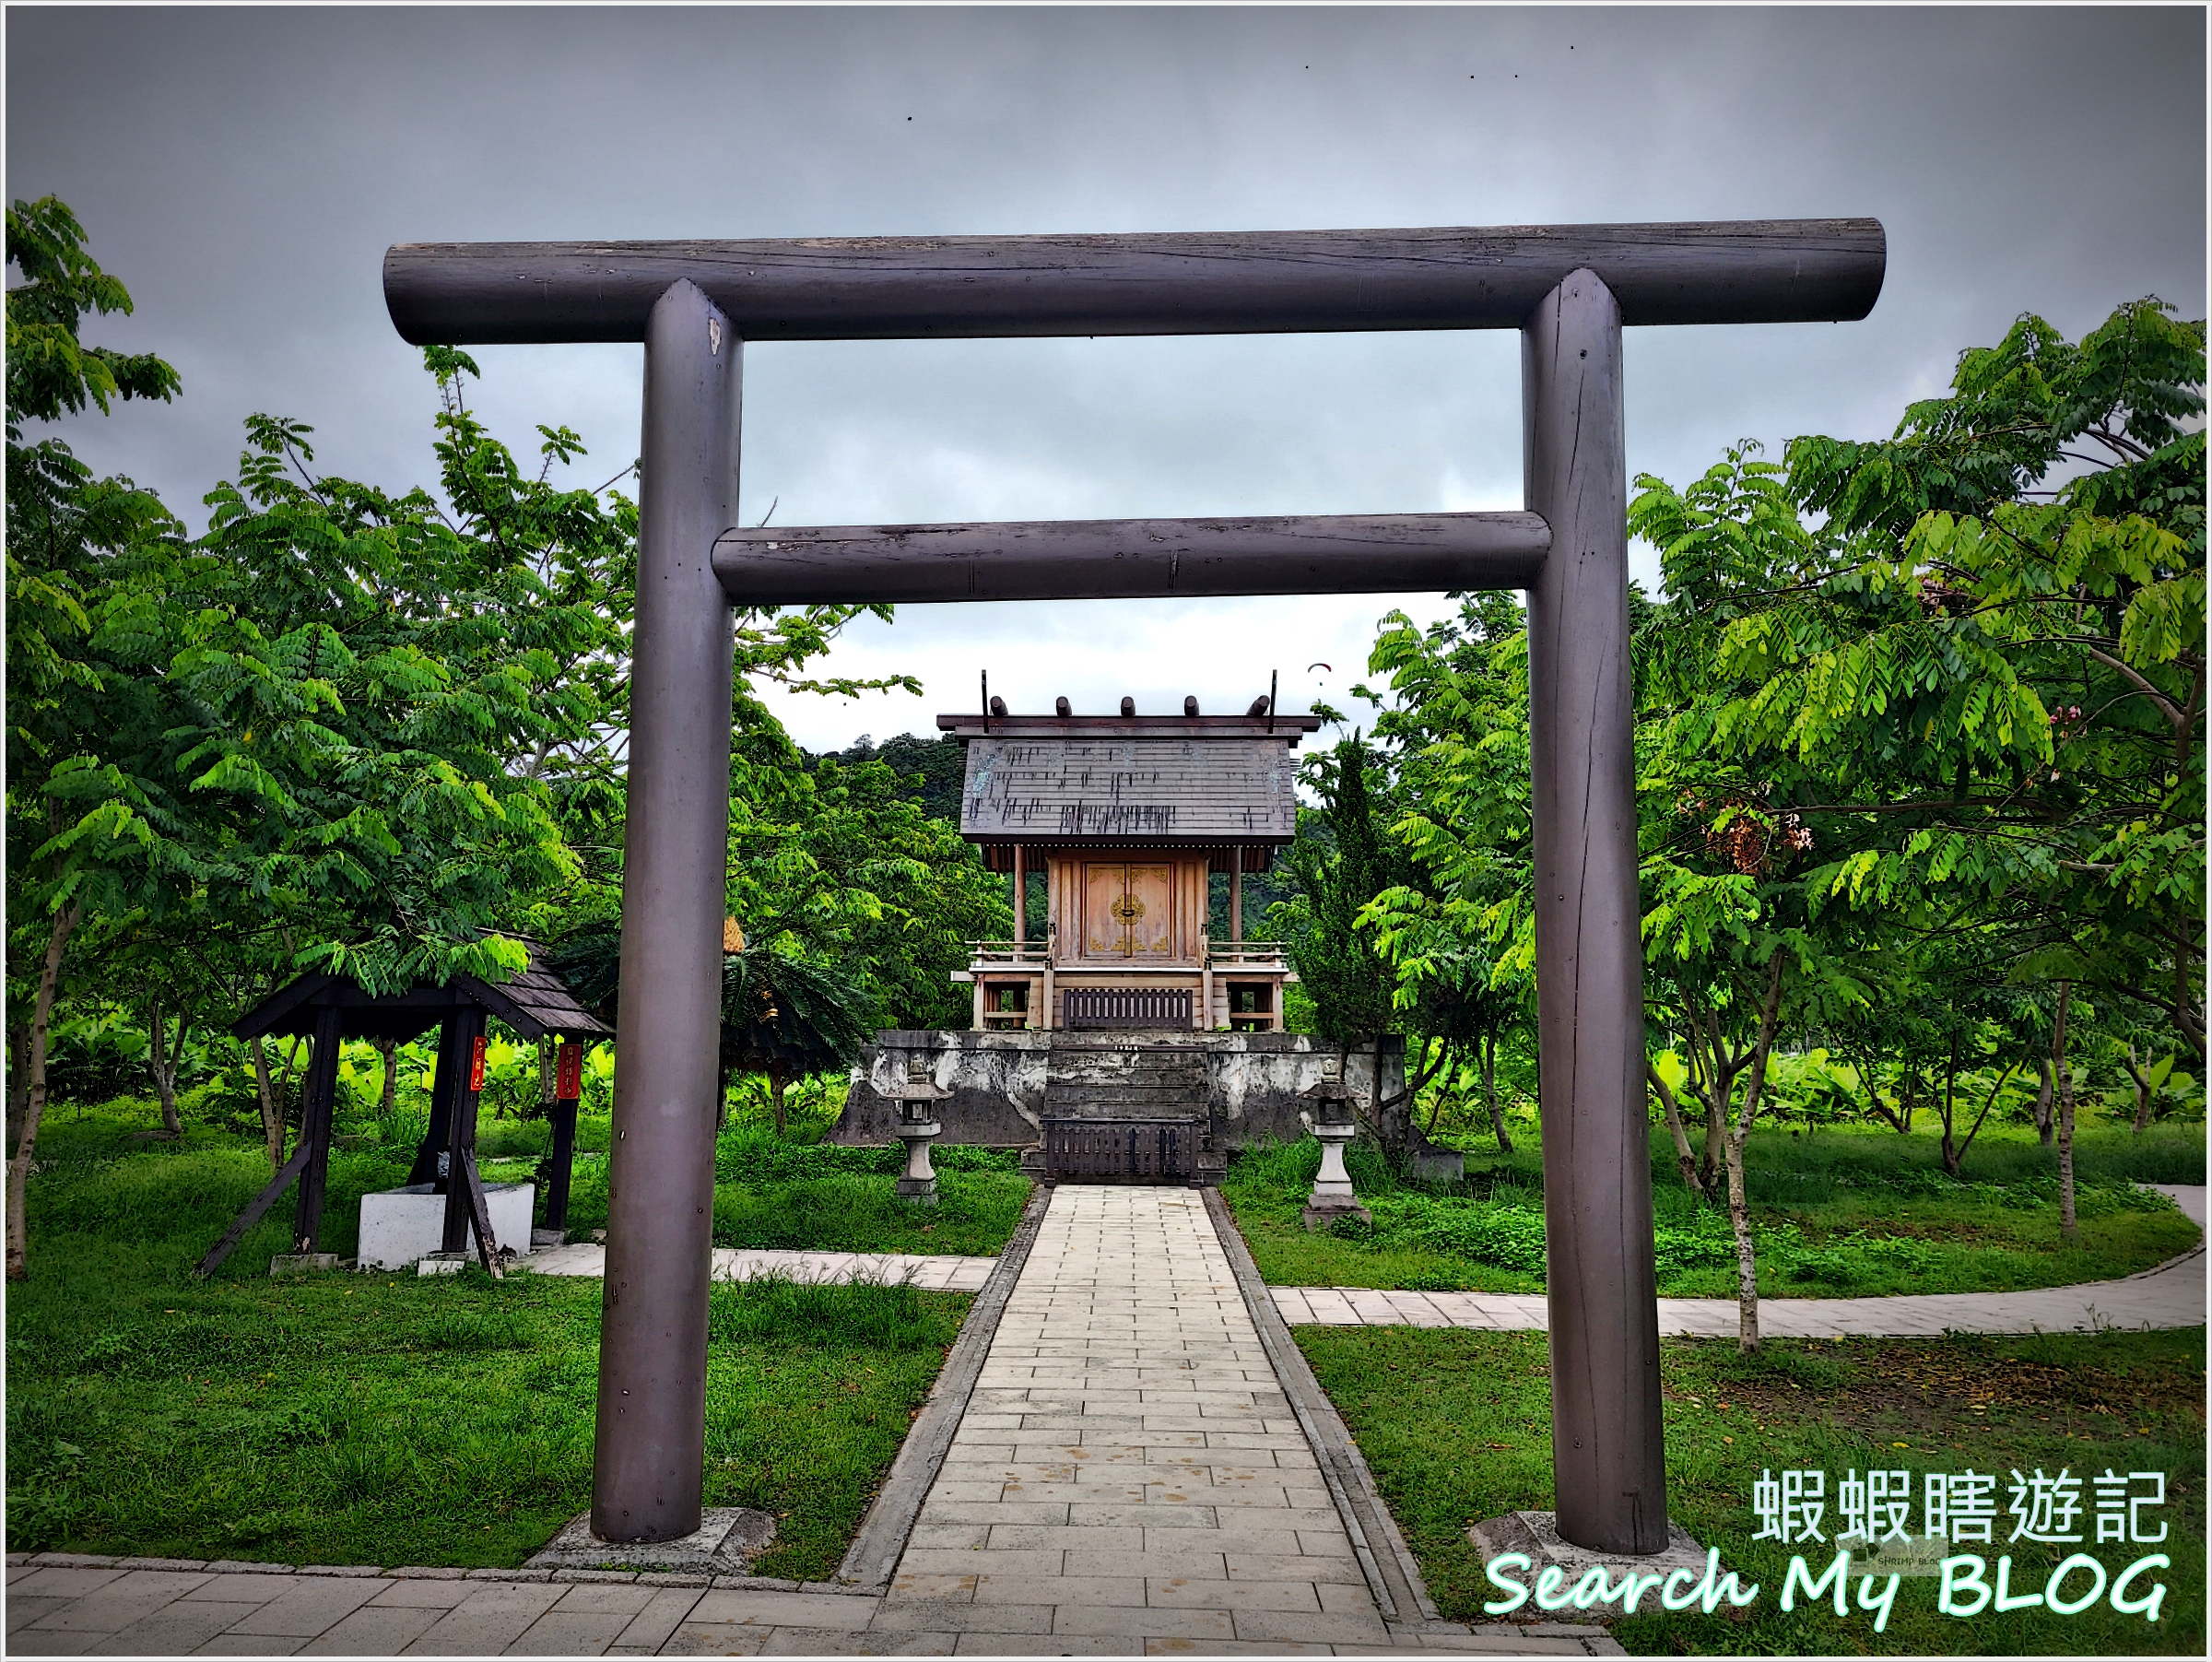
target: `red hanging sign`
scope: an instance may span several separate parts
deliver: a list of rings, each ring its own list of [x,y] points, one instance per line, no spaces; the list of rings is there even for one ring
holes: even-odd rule
[[[558,1049],[555,1096],[556,1101],[577,1101],[581,1095],[581,1077],[583,1049],[580,1043],[565,1042]]]
[[[483,1089],[486,1072],[488,1043],[487,1036],[480,1035],[474,1038],[468,1080],[468,1089],[473,1092],[479,1092]]]

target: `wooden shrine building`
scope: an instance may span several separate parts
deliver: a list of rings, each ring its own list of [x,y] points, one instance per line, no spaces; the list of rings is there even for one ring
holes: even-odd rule
[[[523,1040],[560,1040],[552,1114],[554,1143],[547,1220],[557,1229],[564,1223],[573,1155],[582,1045],[612,1036],[612,1028],[582,1005],[544,961],[541,948],[528,942],[529,963],[522,972],[501,984],[465,975],[390,995],[371,996],[348,979],[319,972],[303,974],[268,996],[235,1022],[230,1031],[242,1041],[266,1036],[305,1037],[312,1045],[294,1151],[263,1192],[246,1208],[194,1273],[210,1274],[296,1181],[294,1253],[318,1253],[341,1043],[351,1038],[410,1041],[435,1028],[440,1034],[428,1127],[406,1182],[446,1195],[442,1250],[465,1251],[473,1227],[481,1262],[497,1276],[500,1244],[494,1240],[475,1155],[477,1099],[484,1082],[487,1019],[495,1019]]]
[[[1294,977],[1279,944],[1244,939],[1242,878],[1267,870],[1296,831],[1295,745],[1322,724],[1315,714],[1277,715],[1269,696],[1241,716],[1204,716],[1188,698],[1180,715],[1138,715],[1126,697],[1119,715],[1075,715],[1062,698],[1053,715],[1011,715],[995,698],[977,715],[939,715],[938,725],[961,739],[967,754],[960,834],[982,846],[988,867],[1013,877],[1016,938],[976,943],[968,969],[953,978],[974,983],[974,1029],[1281,1031],[1283,985]],[[1044,871],[1048,915],[1041,940],[1026,939],[1028,875]],[[1227,935],[1212,927],[1212,877],[1228,877]]]

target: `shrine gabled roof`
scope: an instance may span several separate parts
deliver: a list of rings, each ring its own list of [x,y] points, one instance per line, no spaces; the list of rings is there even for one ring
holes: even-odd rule
[[[1185,730],[1139,735],[1079,730],[1043,736],[994,734],[968,736],[960,829],[964,838],[983,843],[1175,844],[1288,843],[1296,831],[1295,765],[1289,754],[1296,732],[1212,734]],[[994,717],[994,729],[1008,719]]]

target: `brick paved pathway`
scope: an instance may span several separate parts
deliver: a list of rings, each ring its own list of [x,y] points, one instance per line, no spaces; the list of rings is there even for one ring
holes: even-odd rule
[[[2204,1246],[2147,1271],[2117,1280],[2019,1292],[1930,1294],[1843,1299],[1769,1299],[1759,1302],[1759,1330],[1764,1337],[1802,1338],[1938,1336],[1947,1331],[2004,1334],[2100,1328],[2188,1328],[2206,1324],[2206,1285]],[[1312,1288],[1274,1289],[1277,1306],[1290,1324],[1448,1326],[1543,1331],[1548,1324],[1545,1296]],[[1737,1332],[1737,1306],[1733,1300],[1660,1299],[1658,1303],[1662,1334],[1730,1338]],[[2205,1185],[2147,1185],[2168,1195],[2201,1230],[2205,1227],[2206,1193]]]

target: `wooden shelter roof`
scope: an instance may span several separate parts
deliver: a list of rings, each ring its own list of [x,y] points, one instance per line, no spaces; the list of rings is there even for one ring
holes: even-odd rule
[[[550,1035],[583,1039],[612,1037],[613,1030],[583,1006],[545,963],[542,947],[528,941],[529,966],[511,980],[495,984],[464,974],[439,987],[424,984],[397,994],[372,996],[351,981],[322,972],[308,972],[268,996],[231,1025],[234,1035],[244,1040],[260,1035],[303,1035],[312,1032],[316,1009],[336,1006],[343,1013],[341,1034],[346,1037],[412,1039],[438,1025],[449,1012],[468,1003],[479,1006],[526,1041]]]

